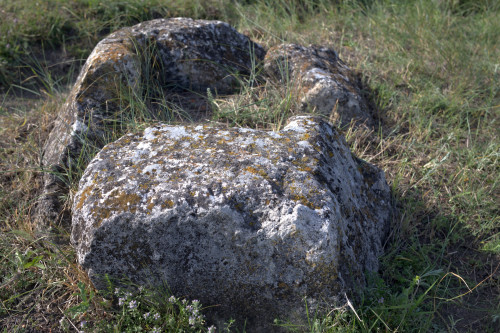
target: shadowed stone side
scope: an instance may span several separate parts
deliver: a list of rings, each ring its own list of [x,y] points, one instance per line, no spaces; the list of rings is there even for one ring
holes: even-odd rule
[[[303,110],[329,116],[331,121],[339,121],[342,126],[347,126],[352,121],[370,126],[375,123],[362,96],[353,74],[349,67],[340,60],[334,50],[323,47],[310,46],[306,47],[294,44],[284,44],[269,49],[264,60],[264,68],[269,75],[283,82],[289,81],[292,85],[297,86],[301,101]]]
[[[90,164],[82,177],[73,207],[72,241],[76,248],[79,263],[85,268],[97,288],[105,288],[104,274],[118,280],[125,276],[137,283],[148,283],[158,286],[166,282],[174,294],[199,299],[205,306],[221,304],[209,311],[209,319],[215,323],[234,317],[242,324],[247,317],[247,331],[252,332],[269,332],[277,329],[271,325],[274,318],[288,319],[297,324],[307,323],[303,298],[307,297],[310,313],[344,303],[343,292],[353,299],[365,283],[364,272],[378,270],[378,256],[382,254],[382,243],[387,232],[391,210],[390,191],[382,171],[352,155],[343,139],[331,125],[317,118],[295,116],[281,132],[270,132],[238,128],[220,128],[204,126],[178,126],[160,125],[148,128],[141,134],[125,136],[113,143],[106,145]]]
[[[205,93],[207,88],[223,93],[233,93],[238,84],[232,73],[248,74],[254,63],[263,59],[265,52],[262,47],[251,41],[226,23],[218,21],[194,20],[187,18],[173,18],[148,21],[113,33],[99,43],[88,58],[66,102],[60,112],[44,148],[43,165],[46,171],[44,191],[38,206],[37,219],[39,223],[46,221],[54,221],[61,210],[60,196],[68,193],[66,171],[77,166],[86,167],[80,161],[93,150],[101,148],[109,131],[106,126],[110,121],[116,123],[113,115],[119,108],[120,92],[127,91],[140,94],[144,65],[141,60],[148,48],[153,47],[161,65],[151,71],[161,69],[161,79],[166,88],[174,90],[188,89],[193,91]]]

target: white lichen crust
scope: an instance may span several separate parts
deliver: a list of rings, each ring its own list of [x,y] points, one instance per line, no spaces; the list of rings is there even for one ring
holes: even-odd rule
[[[364,271],[376,271],[391,212],[390,191],[382,171],[352,155],[343,139],[330,124],[315,117],[294,117],[282,131],[272,132],[238,128],[221,128],[206,126],[180,126],[160,125],[148,128],[140,135],[130,134],[104,147],[90,164],[82,177],[73,207],[72,241],[76,247],[78,260],[98,288],[106,288],[105,275],[116,280],[126,277],[137,283],[166,284],[174,294],[196,298],[206,305],[221,305],[212,309],[212,320],[231,317],[239,319],[247,318],[250,331],[269,331],[273,319],[278,317],[298,322],[306,320],[303,297],[307,297],[311,311],[344,303],[344,292],[352,298],[365,282]]]

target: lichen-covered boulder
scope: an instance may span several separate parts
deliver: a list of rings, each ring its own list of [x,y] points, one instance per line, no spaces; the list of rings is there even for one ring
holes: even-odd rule
[[[328,48],[312,46],[306,47],[294,44],[282,44],[269,49],[264,60],[264,68],[268,74],[284,83],[292,85],[298,92],[303,110],[329,116],[332,121],[337,121],[343,126],[349,125],[353,120],[358,124],[362,123],[368,126],[372,126],[374,121],[364,100],[355,76],[346,64],[341,61],[334,50]]]
[[[207,88],[220,93],[233,93],[238,83],[234,74],[247,75],[256,62],[263,59],[265,52],[263,48],[238,32],[226,23],[218,21],[194,20],[187,18],[173,18],[148,21],[115,32],[99,42],[87,60],[66,102],[60,112],[44,148],[43,165],[46,170],[44,191],[39,207],[39,219],[53,219],[60,212],[58,197],[67,192],[64,175],[68,169],[75,169],[92,149],[101,148],[110,130],[107,125],[117,126],[116,111],[120,109],[120,99],[127,94],[141,95],[146,88],[142,83],[148,80],[151,73],[167,90],[186,90],[205,93]]]
[[[235,317],[242,324],[246,317],[248,331],[271,332],[273,319],[279,318],[300,324],[307,323],[304,296],[308,302],[310,313],[344,303],[344,292],[353,299],[365,282],[364,271],[376,271],[391,212],[390,191],[382,171],[352,155],[344,140],[331,125],[318,118],[301,116],[293,118],[283,130],[274,132],[237,128],[221,128],[206,126],[180,126],[160,125],[148,128],[141,134],[130,134],[104,147],[89,165],[82,178],[73,204],[72,241],[76,248],[78,261],[88,273],[97,288],[106,288],[104,276],[116,280],[126,277],[137,283],[166,284],[174,294],[200,299],[203,305],[219,305],[210,309],[210,319],[215,322]]]

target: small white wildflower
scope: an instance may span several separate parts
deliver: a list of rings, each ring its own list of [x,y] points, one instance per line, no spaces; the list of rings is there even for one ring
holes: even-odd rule
[[[129,306],[130,309],[133,309],[137,307],[137,302],[135,300],[131,300],[133,301],[130,301]]]
[[[167,300],[171,303],[175,303],[176,299],[174,296],[172,296]]]
[[[143,315],[144,319],[147,319],[149,317],[150,313],[148,313],[150,312],[146,313]]]
[[[118,303],[121,307],[124,303],[125,299],[126,298],[119,298]]]
[[[156,312],[153,316],[155,320],[156,320],[160,319],[160,315],[157,313]]]
[[[194,326],[195,326],[196,320],[196,318],[194,317],[189,317],[189,325]]]
[[[209,327],[207,332],[210,333],[215,333],[216,329],[216,328],[215,326],[211,326]]]
[[[65,331],[69,329],[69,324],[68,320],[64,317],[62,317],[59,322],[60,325]]]
[[[114,290],[115,295],[118,295],[120,293],[120,289],[119,288],[115,288],[115,292]]]

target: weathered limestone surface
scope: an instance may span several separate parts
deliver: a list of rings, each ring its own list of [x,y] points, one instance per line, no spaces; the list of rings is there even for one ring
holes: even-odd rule
[[[310,313],[344,303],[343,292],[353,298],[364,284],[364,272],[378,270],[378,257],[382,252],[382,243],[387,231],[391,210],[390,191],[381,170],[353,156],[343,139],[331,125],[316,117],[294,117],[282,131],[270,132],[238,128],[221,128],[205,126],[180,126],[160,125],[148,128],[141,134],[125,136],[113,143],[106,145],[90,164],[82,177],[73,207],[72,241],[76,247],[78,260],[98,288],[105,288],[104,274],[117,279],[126,276],[135,282],[159,285],[166,282],[174,294],[199,299],[205,305],[221,304],[209,316],[215,322],[232,317],[241,321],[248,318],[247,327],[248,332],[268,332],[276,329],[269,325],[277,317],[299,323],[306,322],[303,297],[307,297]]]
[[[74,168],[84,153],[88,155],[88,150],[102,147],[104,138],[109,135],[106,124],[110,122],[116,124],[115,113],[119,108],[120,92],[141,94],[142,83],[151,72],[161,72],[156,76],[169,90],[187,89],[204,93],[208,87],[220,93],[233,93],[237,82],[232,73],[247,74],[255,62],[263,59],[265,52],[262,47],[254,43],[226,23],[218,21],[194,20],[187,18],[174,18],[149,21],[113,33],[98,44],[90,55],[56,121],[54,127],[44,148],[43,164],[47,171],[45,178],[45,190],[39,205],[39,219],[54,219],[60,210],[58,196],[67,191],[60,175],[70,167]]]
[[[284,44],[271,48],[267,53],[263,64],[267,73],[284,83],[288,83],[297,88],[302,104],[303,111],[314,112],[330,116],[332,121],[340,121],[342,126],[348,125],[352,120],[369,126],[373,125],[373,119],[362,96],[355,77],[349,67],[340,60],[334,50],[323,47],[306,47],[294,44]]]

